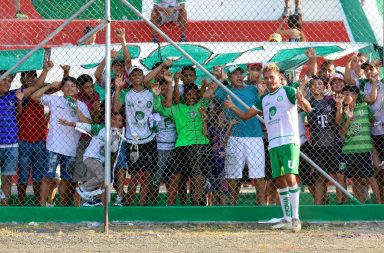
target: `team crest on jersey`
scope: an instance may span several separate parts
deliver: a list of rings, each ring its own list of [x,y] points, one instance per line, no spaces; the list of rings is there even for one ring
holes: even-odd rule
[[[143,120],[145,115],[144,112],[140,111],[136,111],[135,114],[135,118],[136,122],[138,122],[142,120],[142,118]]]
[[[327,108],[326,108],[328,112],[332,111],[332,107],[329,105],[327,105]]]
[[[353,122],[350,127],[350,131],[351,135],[356,136],[354,135],[358,135],[361,131],[362,127],[361,123],[357,122]]]
[[[283,97],[282,96],[278,96],[277,99],[278,103],[279,102],[283,101]]]
[[[148,101],[146,105],[147,108],[151,108],[152,106],[152,102],[150,101]]]
[[[171,119],[167,118],[165,118],[164,123],[165,127],[167,128],[173,123]]]
[[[197,116],[197,112],[195,111],[190,111],[189,114],[190,118],[195,118]]]
[[[134,104],[133,103],[129,101],[129,102],[126,103],[128,107],[134,107]]]
[[[12,107],[13,107],[17,104],[13,101],[9,101],[9,105]]]
[[[274,117],[277,111],[277,108],[273,106],[269,108],[269,119],[270,121],[273,117],[273,115]]]

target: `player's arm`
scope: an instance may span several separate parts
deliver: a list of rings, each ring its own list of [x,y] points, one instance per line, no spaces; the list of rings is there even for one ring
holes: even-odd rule
[[[231,99],[229,95],[228,95],[227,99],[224,103],[224,106],[227,108],[231,109],[237,116],[243,120],[247,120],[259,114],[261,114],[261,111],[258,110],[253,107],[252,107],[245,112],[235,106]]]

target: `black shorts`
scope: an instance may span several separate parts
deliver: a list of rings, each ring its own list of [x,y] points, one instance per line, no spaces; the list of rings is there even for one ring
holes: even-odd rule
[[[322,169],[328,174],[331,174],[342,173],[341,169],[340,171],[340,163],[343,159],[341,153],[341,146],[336,145],[332,147],[312,147],[312,152],[310,158]]]
[[[380,161],[384,161],[384,135],[379,135],[377,136],[372,136],[372,142],[379,155]]]
[[[343,154],[343,158],[345,163],[345,172],[344,174],[349,178],[366,178],[373,177],[374,175],[374,169],[372,161],[371,153],[369,152],[367,153],[345,154]]]
[[[199,175],[207,177],[210,177],[211,168],[212,164],[211,155],[211,149],[210,145],[192,145],[188,146],[178,147],[177,146],[174,159],[178,165],[174,167],[172,172],[181,174],[182,177],[193,177]]]
[[[300,156],[299,165],[299,175],[300,179],[303,184],[308,185],[314,184],[317,179],[319,178],[319,174],[317,172],[305,159]],[[312,159],[311,154],[312,156],[312,149],[309,143],[307,142],[300,147],[300,152],[304,153],[307,156]]]
[[[150,171],[152,172],[157,165],[157,143],[155,137],[153,140],[147,143],[143,144],[138,144],[139,155],[138,159],[134,162],[131,158],[132,158],[132,153],[135,153],[134,148],[132,148],[132,144],[127,143],[126,148],[126,156],[127,162],[128,172],[139,172],[140,170],[145,171]]]

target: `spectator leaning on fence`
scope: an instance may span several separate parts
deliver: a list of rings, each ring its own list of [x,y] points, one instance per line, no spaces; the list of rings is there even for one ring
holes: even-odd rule
[[[265,154],[262,136],[262,130],[259,122],[257,118],[253,118],[248,121],[240,120],[238,124],[234,125],[226,148],[225,167],[225,175],[228,181],[229,187],[229,205],[238,205],[238,196],[240,189],[240,180],[243,175],[243,170],[246,163],[248,166],[250,179],[255,179],[255,183],[257,194],[257,204],[261,205],[265,203]],[[235,65],[229,67],[226,74],[223,68],[216,72],[216,78],[223,82],[228,75],[230,84],[227,88],[241,99],[250,107],[259,99],[258,91],[256,86],[248,86],[244,84],[244,70],[240,67]],[[212,95],[222,104],[226,99],[227,93],[215,83],[212,83],[208,91],[210,95]],[[228,119],[230,120],[238,117],[230,110],[226,108],[225,112]],[[245,109],[237,100],[233,103],[244,111]]]
[[[368,104],[370,109],[373,114],[373,125],[371,130],[373,145],[377,152],[376,154],[374,151],[374,163],[377,168],[378,173],[376,177],[379,184],[379,188],[381,189],[381,197],[383,194],[382,186],[383,184],[383,173],[381,168],[382,164],[381,162],[384,160],[384,153],[383,149],[384,139],[383,140],[384,132],[383,127],[384,117],[384,113],[383,109],[384,103],[384,80],[379,80],[379,76],[380,66],[373,63],[366,62],[360,65],[364,72],[365,79],[352,78],[352,74],[353,70],[351,68],[352,62],[358,62],[358,57],[352,57],[350,61],[346,65],[346,79],[351,82],[357,85],[357,86],[364,95],[364,101]],[[380,199],[383,201],[383,198]]]
[[[283,220],[273,228],[292,229],[295,233],[301,229],[298,211],[299,207],[299,189],[296,180],[296,175],[298,175],[300,150],[300,142],[297,105],[306,111],[310,111],[311,107],[309,103],[304,97],[301,92],[292,87],[282,86],[279,76],[279,70],[276,65],[270,64],[264,68],[263,73],[269,92],[256,101],[256,105],[245,112],[241,110],[234,104],[229,96],[225,104],[226,107],[232,109],[242,120],[247,120],[258,114],[263,113],[265,124],[267,129],[269,144],[269,150],[271,162],[273,179],[275,178],[279,189],[281,206],[284,216]]]
[[[120,28],[115,30],[116,37],[117,37],[122,47],[123,55],[124,59],[120,59],[120,53],[114,50],[111,51],[111,59],[113,59],[111,64],[112,92],[114,88],[113,84],[115,77],[122,77],[125,81],[127,78],[127,72],[132,65],[131,60],[131,56],[128,49],[126,42],[125,33],[125,28]],[[105,76],[104,72],[106,63],[104,58],[98,65],[95,71],[94,75],[96,79],[95,88],[97,87],[100,97],[101,100],[104,100],[105,92],[104,93],[105,81]],[[97,82],[97,86],[96,85]]]
[[[155,136],[155,132],[150,128],[149,119],[153,113],[153,96],[151,92],[144,87],[144,74],[142,69],[136,66],[129,68],[128,75],[129,81],[133,88],[121,91],[121,87],[116,86],[113,102],[113,111],[118,112],[123,104],[119,98],[124,97],[126,121],[126,131],[125,136],[129,142],[126,148],[126,155],[128,170],[131,175],[131,179],[128,186],[127,204],[131,206],[134,202],[137,184],[141,181],[139,205],[146,205],[151,183],[151,171],[156,166],[157,156],[157,149]],[[121,96],[120,92],[125,92]]]
[[[153,172],[153,176],[152,185],[154,189],[151,194],[152,199],[152,204],[155,205],[157,204],[157,198],[159,194],[160,185],[162,182],[166,182],[167,191],[172,191],[169,181],[170,175],[169,175],[172,170],[172,167],[175,166],[175,147],[177,135],[176,131],[176,127],[174,122],[171,118],[160,116],[160,120],[158,123],[159,132],[156,135],[158,156],[157,165]],[[168,107],[172,106],[172,75],[170,71],[166,69],[162,79],[160,79],[158,83],[153,85],[158,85],[161,90],[161,94],[162,102],[163,106]],[[170,104],[165,104],[168,102]]]
[[[225,176],[225,149],[233,126],[238,123],[238,119],[231,119],[228,123],[227,121],[221,103],[214,102],[209,111],[201,110],[207,114],[205,117],[205,123],[207,126],[207,134],[211,142],[212,165],[211,169],[210,178],[207,179],[208,186],[207,190],[207,206],[218,205],[226,205],[227,203],[226,199],[228,194],[228,185]]]
[[[78,122],[91,123],[91,117],[87,106],[82,102],[75,98],[78,92],[77,81],[74,77],[66,77],[60,82],[55,82],[36,91],[31,97],[34,101],[39,102],[43,105],[47,106],[50,110],[50,126],[47,141],[48,158],[47,159],[48,167],[43,179],[41,187],[40,206],[46,206],[47,197],[56,176],[56,167],[60,164],[60,171],[61,181],[59,187],[59,206],[69,206],[71,203],[71,198],[74,192],[75,185],[72,181],[72,175],[74,168],[76,155],[76,151],[81,134],[70,127],[59,125],[59,119],[62,119],[73,122]],[[44,95],[50,88],[60,88],[65,96],[48,95]]]
[[[40,201],[40,188],[42,179],[45,172],[47,163],[46,162],[47,153],[46,148],[46,142],[48,126],[48,121],[44,113],[44,106],[28,98],[23,99],[23,105],[22,112],[19,118],[19,150],[18,173],[18,193],[19,205],[25,205],[25,198],[30,172],[32,169],[33,191],[35,198],[35,205],[39,205]],[[30,71],[22,72],[20,80],[24,89],[30,87],[38,86],[45,80],[48,70],[44,68],[38,81],[36,71]]]
[[[343,141],[339,133],[339,127],[335,121],[337,110],[335,101],[333,98],[327,99],[324,95],[325,86],[323,80],[317,76],[313,76],[310,82],[311,98],[309,99],[312,109],[307,115],[308,119],[312,152],[307,155],[319,166],[338,181],[339,184],[344,185],[344,178],[343,171],[340,170],[340,161],[342,161],[341,150]],[[317,171],[314,175],[315,179],[314,185],[315,189],[314,203],[318,205],[327,203],[327,185],[328,181],[322,176]],[[343,204],[345,199],[344,199],[341,191],[337,188],[336,196],[337,196],[337,204]],[[336,101],[340,95],[339,94],[335,96]]]
[[[171,118],[174,122],[176,126],[177,135],[175,157],[177,166],[172,167],[169,185],[168,198],[168,205],[176,205],[176,197],[178,190],[179,182],[181,177],[190,177],[192,182],[191,186],[192,190],[191,201],[192,205],[201,205],[203,194],[203,186],[208,172],[210,172],[211,160],[209,143],[209,139],[204,134],[203,129],[204,125],[202,116],[199,110],[202,107],[207,108],[211,101],[205,98],[199,99],[199,88],[195,85],[190,85],[185,88],[184,92],[185,104],[182,103],[174,104],[170,107],[166,107],[161,103],[160,90],[158,87],[154,87],[155,99],[155,110],[165,117]],[[170,104],[171,98],[167,97],[168,100],[166,105]]]
[[[4,205],[9,205],[9,198],[11,194],[11,186],[12,176],[16,175],[16,169],[18,161],[19,150],[18,137],[18,118],[23,110],[22,105],[22,101],[24,97],[27,98],[34,92],[41,87],[48,71],[54,65],[49,61],[44,62],[44,70],[35,85],[22,89],[10,90],[14,75],[9,75],[3,78],[0,82],[0,127],[1,131],[0,138],[0,148],[1,180],[2,182],[0,196],[4,198],[0,201]],[[0,71],[1,76],[6,71]]]
[[[187,28],[187,12],[185,6],[186,0],[154,0],[154,6],[151,13],[151,22],[158,26],[170,22],[177,22],[180,26],[181,30],[181,34],[179,42],[187,42],[186,32]],[[155,43],[160,42],[156,34],[156,31],[152,30],[152,39],[151,41]]]
[[[377,182],[374,176],[374,168],[373,168],[371,155],[372,149],[370,127],[370,121],[373,117],[367,103],[358,101],[360,90],[355,86],[348,85],[343,88],[343,99],[339,99],[343,102],[337,103],[338,109],[342,114],[337,114],[336,122],[341,125],[341,135],[345,138],[345,142],[342,148],[343,158],[346,164],[345,172],[347,177],[351,178],[353,183],[353,192],[358,200],[363,203],[365,202],[365,197],[361,191],[357,190],[364,182],[364,181],[370,185],[375,196],[376,203],[380,203],[381,200]]]
[[[83,161],[86,168],[86,176],[84,182],[75,189],[82,199],[89,200],[82,206],[99,206],[103,204],[97,196],[101,195],[104,191],[103,187],[105,171],[104,173],[105,149],[105,142],[106,130],[104,125],[98,125],[76,122],[71,122],[61,119],[60,118],[59,123],[65,126],[74,127],[75,129],[79,129],[85,131],[93,136],[91,141],[83,154]],[[111,143],[111,152],[117,152],[119,147],[119,142],[120,138],[117,132],[120,132],[123,125],[123,117],[119,114],[112,114],[111,119],[112,136]]]

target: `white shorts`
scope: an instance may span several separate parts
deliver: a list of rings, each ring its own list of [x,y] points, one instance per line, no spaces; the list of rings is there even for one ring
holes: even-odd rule
[[[159,11],[161,19],[161,23],[160,25],[171,22],[178,22],[179,12],[179,11],[174,12],[170,15],[166,15],[164,12],[160,11]]]
[[[246,162],[249,170],[249,178],[265,178],[265,154],[263,141],[261,137],[233,137],[231,136],[228,141],[226,150],[225,169],[225,177],[228,179],[241,179],[243,170]]]

